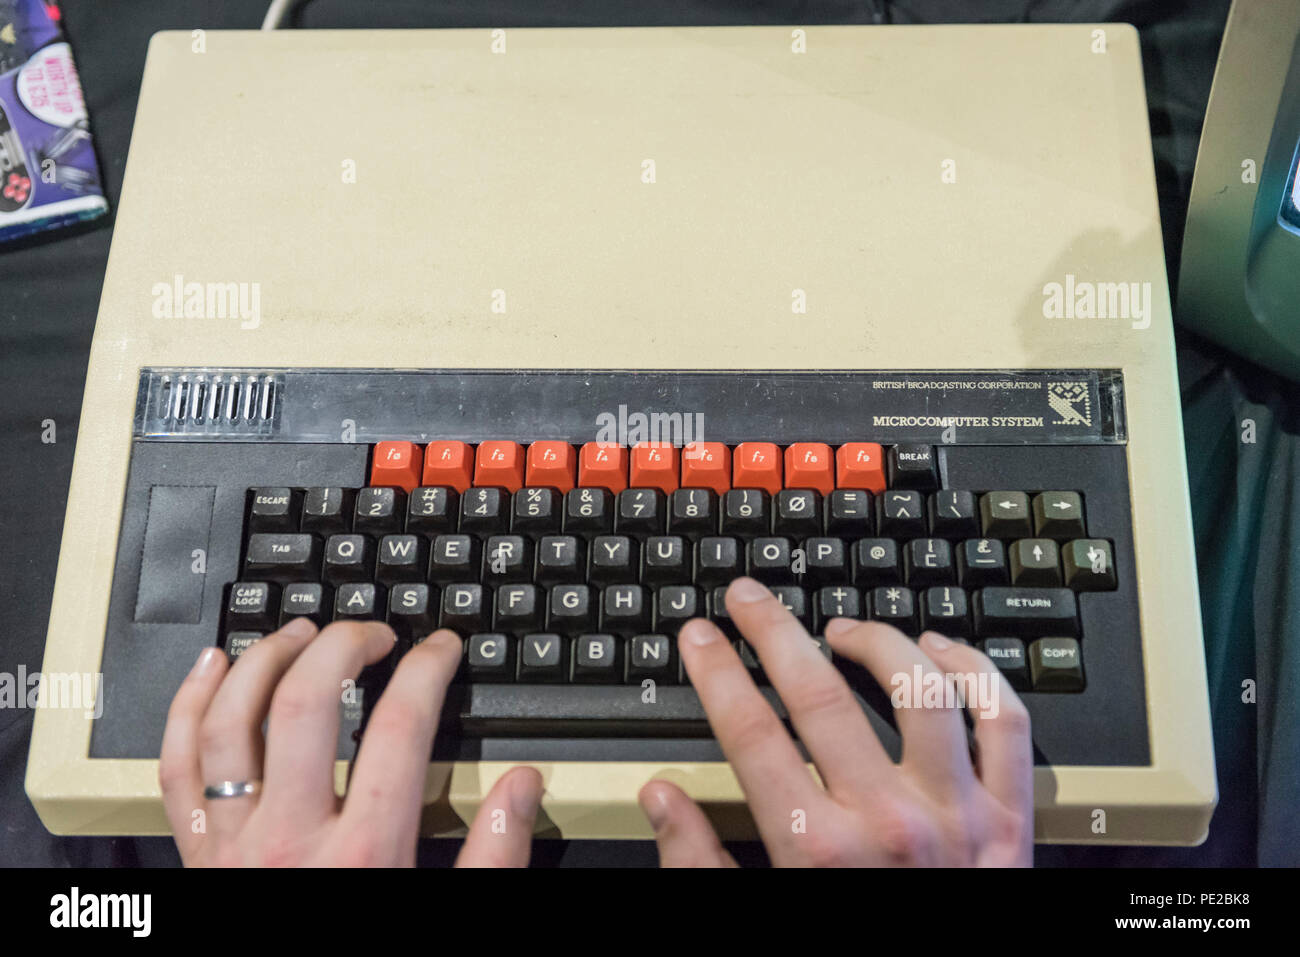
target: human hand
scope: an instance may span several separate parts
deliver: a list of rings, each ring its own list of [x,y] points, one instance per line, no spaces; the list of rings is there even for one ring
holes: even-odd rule
[[[861,665],[887,690],[897,675],[911,680],[918,665],[924,674],[973,675],[992,691],[987,712],[971,709],[977,757],[973,762],[962,715],[957,708],[896,708],[895,715],[904,744],[901,763],[892,763],[842,676],[766,586],[749,579],[737,579],[726,592],[727,611],[758,657],[823,780],[818,785],[777,715],[762,696],[730,643],[715,625],[697,618],[683,627],[677,644],[686,668],[708,714],[712,728],[743,789],[771,861],[777,866],[1028,866],[1032,864],[1033,811],[1032,753],[1028,711],[993,663],[978,650],[928,631],[916,642],[883,623],[836,619],[826,625],[826,636],[834,652]],[[652,781],[641,790],[640,802],[655,829],[662,866],[735,866],[700,807],[677,787],[665,781]]]
[[[462,643],[452,631],[440,630],[404,654],[370,716],[344,799],[335,796],[334,773],[343,683],[391,653],[396,638],[389,626],[376,622],[336,622],[319,631],[309,620],[300,618],[253,644],[231,667],[221,649],[206,648],[177,692],[168,715],[159,769],[165,809],[186,866],[407,866],[414,865],[427,768],[446,690],[459,665]],[[457,866],[527,866],[543,782],[537,770],[520,767],[505,774],[486,796],[457,859]],[[260,793],[221,798],[205,798],[205,785],[260,780]]]

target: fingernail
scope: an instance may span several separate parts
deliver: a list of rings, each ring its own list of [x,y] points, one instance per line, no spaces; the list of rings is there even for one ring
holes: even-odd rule
[[[391,644],[395,644],[397,640],[397,636],[394,630],[384,622],[376,621],[367,622],[369,632],[375,639]]]
[[[727,592],[727,597],[743,603],[750,603],[773,597],[772,593],[766,586],[751,578],[743,577],[734,580]]]
[[[851,619],[843,618],[835,618],[828,622],[823,629],[825,636],[830,637],[844,633],[852,629],[857,626],[858,622]]]
[[[543,784],[540,773],[534,771],[530,773],[518,773],[515,780],[511,782],[510,803],[514,814],[523,818],[535,817],[543,791]]]
[[[933,632],[927,632],[922,635],[920,640],[923,646],[936,652],[941,652],[951,647],[952,642],[940,634]]]
[[[215,662],[220,649],[213,647],[207,647],[199,655],[192,669],[192,674],[199,676],[203,675],[209,671]]]
[[[642,799],[642,808],[655,832],[659,832],[668,821],[668,802],[662,790],[658,788],[652,788]]]
[[[286,637],[297,639],[312,637],[317,631],[316,625],[309,619],[305,617],[300,617],[291,620],[279,629],[280,633]]]
[[[682,628],[681,636],[694,645],[699,646],[707,645],[717,640],[720,634],[716,627],[704,620],[697,619],[689,622]]]

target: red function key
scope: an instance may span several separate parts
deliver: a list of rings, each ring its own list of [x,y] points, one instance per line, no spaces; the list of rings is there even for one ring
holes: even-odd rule
[[[883,492],[886,486],[884,466],[884,454],[881,446],[876,443],[845,443],[836,452],[836,477],[838,487],[842,489],[865,489],[877,493]]]
[[[708,488],[721,495],[731,487],[731,452],[727,444],[716,442],[691,442],[682,449],[681,488]]]
[[[474,483],[476,487],[501,487],[512,493],[520,489],[524,482],[524,451],[519,443],[505,440],[492,440],[480,443],[477,449]]]
[[[785,487],[792,489],[813,489],[824,495],[829,494],[835,488],[833,459],[830,447],[822,443],[795,443],[786,448],[785,455]]]
[[[422,456],[420,450],[414,443],[407,441],[387,441],[378,443],[374,449],[370,482],[371,486],[400,488],[409,492],[420,485]]]
[[[744,442],[735,448],[733,456],[733,487],[738,489],[751,488],[763,489],[774,495],[782,488],[782,458],[780,449],[774,443],[760,442]]]
[[[472,447],[463,441],[442,440],[429,443],[425,450],[423,476],[423,485],[429,487],[447,486],[462,493],[473,484],[474,459]]]
[[[583,487],[604,488],[613,494],[617,494],[628,487],[628,474],[627,449],[623,446],[610,443],[588,442],[581,447],[579,456],[578,484]]]
[[[528,449],[526,461],[526,485],[530,487],[552,487],[565,494],[574,487],[576,464],[574,450],[567,442],[550,440],[532,442]]]
[[[669,494],[679,487],[679,450],[670,443],[646,443],[639,443],[631,450],[630,473],[630,488],[657,488]]]

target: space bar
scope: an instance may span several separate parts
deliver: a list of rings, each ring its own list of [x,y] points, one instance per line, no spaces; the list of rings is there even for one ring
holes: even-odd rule
[[[578,737],[712,737],[706,715],[695,690],[688,686],[657,686],[652,702],[640,685],[578,685],[472,684],[451,687],[444,711],[444,722],[454,724],[465,737],[523,736],[532,735]],[[760,689],[784,720],[787,714],[772,688]]]

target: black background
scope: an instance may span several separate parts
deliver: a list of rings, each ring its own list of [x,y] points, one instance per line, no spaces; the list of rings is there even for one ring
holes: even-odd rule
[[[1297,389],[1180,332],[1179,353],[1222,799],[1207,844],[1195,849],[1038,848],[1039,864],[1240,864],[1296,862],[1300,836],[1294,808],[1300,755],[1294,712],[1297,664],[1285,649],[1294,646],[1300,621],[1293,604],[1300,593],[1288,556],[1300,553],[1300,512],[1288,491],[1300,486]],[[88,353],[111,236],[112,218],[0,248],[0,668],[40,668]],[[1170,281],[1176,285],[1177,258],[1200,128],[1228,3],[1224,0],[1195,4],[1123,2],[1001,2],[957,4],[919,1],[886,4],[890,22],[1132,22],[1140,28]],[[295,28],[448,27],[869,23],[874,6],[866,3],[692,3],[418,2],[414,0],[310,0],[291,19]],[[110,203],[117,205],[148,39],[158,29],[257,29],[267,0],[64,0],[64,25],[77,60]],[[63,838],[47,833],[22,791],[32,714],[23,708],[0,712],[0,865],[173,865],[179,860],[169,838]],[[623,866],[655,863],[654,845],[641,842],[552,842],[537,842],[534,862]],[[424,841],[420,860],[445,864],[454,852],[455,842]],[[1235,437],[1242,416],[1258,420],[1259,447],[1243,451]],[[1260,675],[1260,708],[1240,705],[1239,681]],[[761,847],[734,847],[741,862],[762,862]],[[42,420],[57,422],[57,443],[41,443]]]

